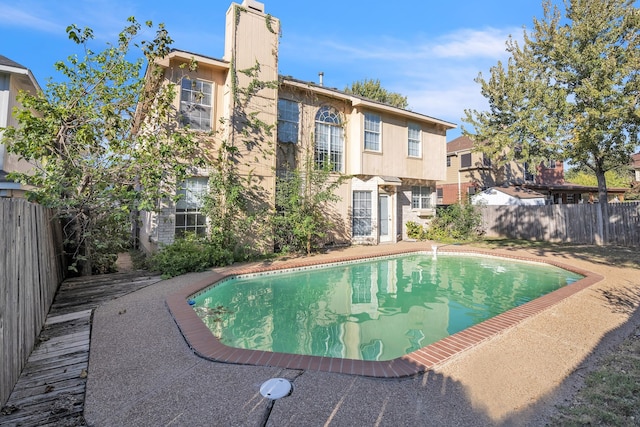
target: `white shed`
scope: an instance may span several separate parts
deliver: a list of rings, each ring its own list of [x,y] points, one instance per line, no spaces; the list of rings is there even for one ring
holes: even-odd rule
[[[471,198],[472,204],[497,205],[545,205],[545,197],[543,194],[518,186],[511,186],[507,187],[492,187],[476,194]]]

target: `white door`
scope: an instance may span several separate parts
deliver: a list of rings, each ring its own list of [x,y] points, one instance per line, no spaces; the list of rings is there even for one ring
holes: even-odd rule
[[[379,225],[379,242],[388,242],[392,240],[391,236],[392,230],[392,223],[391,206],[390,199],[389,195],[384,194],[380,194],[379,197],[378,209]]]

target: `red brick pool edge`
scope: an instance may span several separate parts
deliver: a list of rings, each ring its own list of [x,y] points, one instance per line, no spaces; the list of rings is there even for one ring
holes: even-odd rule
[[[213,272],[204,278],[186,286],[166,299],[166,304],[181,333],[192,350],[199,356],[212,361],[227,363],[279,367],[283,368],[321,371],[384,378],[395,378],[411,376],[433,368],[460,353],[474,347],[482,342],[507,330],[567,298],[602,280],[603,276],[575,267],[539,258],[507,255],[463,247],[447,247],[438,254],[455,253],[494,256],[503,258],[546,263],[580,274],[583,279],[538,298],[399,358],[388,361],[367,361],[281,353],[233,348],[222,344],[211,332],[188,303],[189,297],[225,278],[238,275],[312,266],[321,264],[362,260],[377,257],[424,252],[416,249],[387,250],[373,255],[369,253],[365,254],[348,256],[302,258],[283,262],[254,264],[227,268],[223,273]]]

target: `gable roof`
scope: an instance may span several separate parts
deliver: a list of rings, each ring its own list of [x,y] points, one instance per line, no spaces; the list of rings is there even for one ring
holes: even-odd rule
[[[279,75],[279,81],[283,84],[308,90],[334,98],[350,101],[352,106],[362,106],[384,111],[394,114],[400,115],[424,122],[428,122],[450,129],[457,128],[456,124],[439,119],[419,113],[389,105],[357,95],[348,93],[334,88],[330,88],[310,82],[300,80],[287,76]],[[230,62],[225,60],[174,48],[166,57],[157,61],[160,65],[167,66],[172,58],[178,58],[182,60],[194,60],[228,71],[230,68]]]
[[[512,197],[520,199],[525,199],[546,198],[543,194],[537,192],[520,186],[509,186],[507,187],[491,187],[489,190],[499,191]]]
[[[39,85],[35,78],[31,72],[28,68],[6,57],[7,56],[0,55],[0,71],[1,71],[13,74],[17,78],[20,83],[25,85],[34,87],[37,91],[41,90]]]
[[[2,55],[0,55],[0,66],[4,66],[9,67],[22,69],[26,70],[27,68],[20,64]]]
[[[349,101],[353,107],[359,106],[371,108],[379,111],[383,111],[425,122],[430,122],[448,129],[457,128],[456,124],[429,116],[393,106],[354,94],[348,93],[335,88],[331,88],[313,83],[296,79],[289,76],[284,76],[280,75],[279,79],[282,84],[306,90],[311,90],[318,94],[337,99]]]
[[[631,156],[632,162],[632,167],[635,169],[640,169],[640,153],[636,153]]]
[[[474,144],[473,140],[467,136],[463,135],[447,143],[447,153],[454,153],[459,151],[470,150],[473,148]]]

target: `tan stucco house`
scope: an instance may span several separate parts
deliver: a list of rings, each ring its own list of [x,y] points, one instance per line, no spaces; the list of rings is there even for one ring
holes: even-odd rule
[[[176,49],[158,63],[165,69],[164,78],[175,83],[180,89],[174,105],[193,131],[216,132],[212,147],[223,140],[237,147],[243,160],[237,164],[241,174],[250,174],[260,182],[271,208],[275,203],[275,176],[286,167],[301,167],[305,155],[311,155],[318,167],[329,160],[334,172],[349,176],[337,191],[342,201],[333,204],[326,214],[339,219],[337,227],[326,241],[337,244],[375,244],[398,241],[406,236],[406,221],[426,222],[434,215],[436,202],[436,182],[445,179],[446,133],[454,124],[429,116],[379,103],[332,88],[279,75],[277,62],[280,20],[267,14],[262,3],[246,0],[241,4],[232,3],[226,14],[225,50],[222,58],[214,58]],[[175,205],[164,201],[160,213],[144,213],[139,242],[148,250],[153,250],[161,243],[170,243],[184,231],[206,232],[206,219],[199,215],[198,193],[207,188],[207,170],[196,171],[183,187],[186,196]],[[247,130],[247,120],[258,120],[276,131],[270,132],[264,128]],[[194,72],[184,65],[196,60],[198,65]]]
[[[28,68],[0,54],[0,197],[23,197],[26,189],[23,185],[8,179],[7,174],[11,172],[26,172],[33,167],[28,162],[20,159],[15,155],[8,153],[6,148],[2,141],[2,129],[11,126],[17,126],[17,122],[13,116],[14,109],[19,106],[17,99],[19,91],[25,91],[34,94],[40,90],[40,86],[31,72]]]

